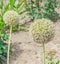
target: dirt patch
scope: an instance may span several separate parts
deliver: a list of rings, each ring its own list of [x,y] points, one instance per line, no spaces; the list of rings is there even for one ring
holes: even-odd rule
[[[34,42],[31,36],[30,37],[28,30],[27,32],[23,31],[19,31],[21,32],[15,33],[12,35],[12,47],[13,51],[11,57],[10,64],[42,64],[42,48],[41,44],[38,44]],[[60,50],[60,22],[59,21],[54,23],[55,25],[55,36],[52,41],[51,41],[45,45],[46,49],[46,56],[48,52],[52,51],[52,50],[56,52],[54,59],[55,60],[56,60],[60,59],[60,51],[57,50]]]

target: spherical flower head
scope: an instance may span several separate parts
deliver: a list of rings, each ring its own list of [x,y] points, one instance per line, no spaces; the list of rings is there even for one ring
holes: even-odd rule
[[[10,10],[8,11],[4,14],[3,19],[7,26],[8,25],[14,25],[18,24],[19,20],[19,16],[17,12],[13,10]]]
[[[35,20],[35,22],[31,24],[30,28],[30,32],[33,37],[34,41],[38,43],[46,43],[52,39],[54,35],[54,27],[53,22],[47,19],[41,18],[43,19],[39,19]]]

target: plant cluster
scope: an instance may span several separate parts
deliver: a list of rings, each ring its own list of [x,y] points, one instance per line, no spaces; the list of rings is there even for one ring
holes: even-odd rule
[[[19,15],[22,14],[27,10],[32,15],[34,19],[38,19],[36,20],[35,21],[30,27],[30,31],[32,35],[35,42],[42,44],[43,50],[43,60],[44,64],[46,64],[46,63],[45,59],[46,60],[45,56],[46,58],[45,53],[45,43],[49,42],[54,36],[54,26],[52,20],[51,22],[52,18],[53,18],[55,13],[56,13],[55,9],[57,6],[57,1],[55,0],[33,0],[35,1],[31,0],[28,2],[25,0],[18,0],[18,2],[15,6],[16,0],[9,0],[9,4],[8,2],[4,7],[4,1],[2,0],[0,0],[0,11],[1,9],[0,18],[0,63],[2,64],[6,57],[7,59],[7,64],[10,64],[10,47],[11,43],[12,31],[16,29],[16,30],[19,29],[17,30],[21,29],[21,26],[23,25],[19,25]],[[5,31],[6,26],[9,26],[9,33],[10,31],[9,36],[9,40],[7,45],[5,42],[8,38],[8,36]],[[20,11],[20,7],[24,4],[26,8],[26,10],[21,10],[23,11]],[[54,64],[52,61],[52,56],[50,59],[51,63],[48,64]],[[56,64],[59,64],[60,62],[60,61],[57,61]],[[23,26],[22,29],[25,29]],[[51,20],[49,20],[50,18]],[[46,19],[47,18],[49,19]]]
[[[54,57],[56,53],[57,52],[52,51],[51,50],[48,54],[46,59],[48,60],[48,64],[60,64],[60,59],[56,61],[54,61]]]
[[[46,64],[45,51],[45,43],[49,42],[53,37],[54,35],[54,26],[52,22],[50,20],[42,18],[43,19],[39,19],[34,22],[30,27],[30,31],[32,35],[35,42],[37,43],[41,43],[43,48],[43,64]]]
[[[18,0],[18,3],[17,4],[15,4],[17,0],[8,0],[8,3],[7,4],[3,0],[0,0],[0,17],[2,19],[3,22],[2,23],[4,23],[4,21],[3,21],[3,16],[8,10],[13,10],[16,11],[20,15],[27,11],[26,10],[22,8],[24,4],[24,1],[23,0]],[[17,25],[13,25],[13,32],[14,30],[21,30],[18,27],[20,27],[22,29],[22,26],[20,24],[17,24]],[[20,8],[22,8],[21,11]],[[7,27],[9,27],[8,25]],[[17,27],[17,26],[19,26]],[[18,22],[18,21],[17,21]],[[6,25],[5,25],[6,26]],[[23,27],[24,27],[24,26]],[[16,29],[17,28],[17,29]],[[25,30],[25,29],[24,30]]]
[[[9,25],[9,33],[10,31],[9,38],[8,45],[7,58],[7,64],[10,64],[10,49],[11,39],[13,28],[14,28],[18,25],[19,26],[20,26],[19,23],[19,15],[24,13],[25,11],[26,10],[21,11],[19,10],[20,8],[24,3],[23,1],[18,0],[18,4],[16,6],[15,4],[16,0],[9,0],[9,3],[6,5],[3,16],[3,20],[8,27]],[[13,27],[13,26],[14,26],[15,27]],[[17,29],[18,29],[18,28],[17,27]]]
[[[8,36],[8,35],[5,30],[7,25],[8,27],[9,25],[9,31],[10,29],[10,25],[13,24],[14,26],[13,27],[14,31],[16,29],[17,30],[19,26],[19,29],[21,29],[20,25],[16,23],[18,23],[18,15],[22,14],[26,11],[24,10],[21,11],[19,10],[20,8],[24,3],[24,2],[19,0],[18,4],[15,6],[15,4],[16,0],[8,0],[10,1],[6,4],[4,0],[0,0],[0,64],[3,64],[3,60],[4,62],[7,58],[8,45],[7,44],[5,41],[9,38],[10,39]],[[19,25],[18,26],[18,27],[15,26]],[[10,54],[10,49],[9,52]],[[14,18],[13,19],[13,17],[14,17]],[[16,21],[15,22],[15,20],[16,20]],[[16,24],[18,25],[15,25]]]
[[[6,61],[7,55],[7,45],[3,40],[2,42],[0,38],[0,64],[1,64],[5,63],[3,62]]]
[[[55,32],[53,22],[50,20],[42,18],[43,19],[39,19],[35,20],[36,21],[32,23],[30,27],[30,32],[35,42],[38,43],[42,44],[42,46],[43,50],[42,48],[43,52],[42,55],[43,53],[43,64],[60,64],[60,60],[55,61],[57,62],[53,61],[54,60],[54,56],[56,52],[54,51],[49,52],[46,58],[45,49],[45,43],[49,42],[53,37],[54,35],[54,30]],[[48,60],[48,63],[46,63],[46,60]],[[49,55],[49,56],[48,57],[48,55]]]
[[[4,60],[5,61],[6,61],[7,55],[7,45],[5,41],[8,39],[8,35],[6,33],[4,29],[5,29],[4,24],[0,19],[0,64],[2,64]]]
[[[53,61],[54,59],[51,55],[49,59],[48,57],[48,62],[49,60],[48,64],[60,64],[60,60],[55,61],[57,62]]]
[[[26,10],[30,12],[28,13],[33,16],[34,19],[47,18],[53,20],[57,17],[54,17],[57,15],[59,18],[59,14],[55,11],[56,6],[57,8],[58,2],[57,0],[31,0],[27,2],[27,5]]]
[[[8,36],[5,31],[5,24],[3,20],[3,2],[4,1],[0,0],[0,64],[3,64],[3,61],[6,61],[7,55],[7,45],[5,41],[8,39]]]

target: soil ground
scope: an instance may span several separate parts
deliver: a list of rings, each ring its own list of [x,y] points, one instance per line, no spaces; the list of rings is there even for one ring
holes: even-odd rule
[[[21,32],[17,32],[13,33],[12,38],[12,46],[11,46],[13,51],[11,57],[10,64],[43,64],[42,61],[42,45],[37,43],[33,41],[32,37],[29,35],[29,31],[19,31]],[[60,21],[58,21],[54,23],[55,25],[55,38],[54,36],[53,40],[46,44],[45,45],[46,48],[46,56],[48,56],[47,52],[48,53],[52,51],[54,54],[55,52],[54,61],[60,59]]]

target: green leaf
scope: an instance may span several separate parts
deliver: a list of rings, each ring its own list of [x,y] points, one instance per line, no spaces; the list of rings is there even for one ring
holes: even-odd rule
[[[49,64],[56,64],[54,62],[50,62]]]
[[[16,7],[17,9],[21,7],[22,6],[24,2],[22,1],[18,3]]]
[[[5,8],[4,9],[3,15],[6,11],[10,10],[9,9],[9,4],[7,4]]]
[[[14,3],[12,4],[15,4],[16,0],[14,0]]]
[[[6,57],[1,55],[0,56],[0,60],[4,61],[5,59],[6,61]]]
[[[0,9],[4,8],[3,7],[3,0],[0,0]]]
[[[4,22],[0,20],[0,30],[3,30],[5,26]]]
[[[0,54],[2,54],[2,50],[0,48]]]
[[[26,12],[26,10],[24,10],[22,11],[19,12],[20,15]]]
[[[28,30],[28,28],[26,26],[20,25],[18,26],[18,30]]]
[[[2,6],[0,4],[0,9],[2,9]]]
[[[7,59],[7,44],[2,41],[1,40],[0,38],[0,61],[1,63]]]
[[[59,59],[56,63],[56,64],[60,64],[60,60]]]
[[[16,1],[17,0],[9,0],[9,4],[11,9],[13,9],[14,5]]]

